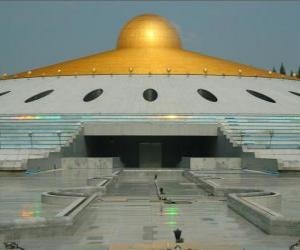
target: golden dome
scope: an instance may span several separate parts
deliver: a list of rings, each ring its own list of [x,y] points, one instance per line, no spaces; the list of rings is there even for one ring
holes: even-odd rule
[[[120,33],[116,49],[48,66],[28,71],[11,76],[3,75],[2,79],[63,76],[92,75],[109,75],[113,74],[120,75],[136,74],[145,75],[165,74],[190,75],[212,75],[221,76],[258,77],[295,79],[297,78],[282,75],[254,67],[233,62],[226,60],[204,55],[199,53],[187,51],[181,48],[181,42],[178,34],[175,28],[165,19],[157,15],[151,14],[145,14],[136,17],[129,21],[123,28]]]
[[[145,14],[136,17],[130,20],[123,28],[120,33],[117,46],[117,49],[128,48],[181,48],[181,42],[178,34],[176,30],[171,23],[164,18],[157,15],[151,14]]]

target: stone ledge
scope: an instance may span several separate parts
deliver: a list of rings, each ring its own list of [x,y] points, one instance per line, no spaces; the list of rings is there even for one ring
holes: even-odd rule
[[[281,194],[273,192],[265,192],[262,190],[245,188],[227,187],[225,186],[223,187],[212,181],[215,178],[205,177],[201,177],[194,174],[189,171],[186,171],[182,174],[186,177],[197,184],[207,192],[212,195],[217,196],[227,196],[227,205],[233,210],[255,225],[268,234],[279,235],[300,236],[300,220],[297,220],[284,217],[283,215],[272,210],[262,205],[255,202],[255,199],[246,199],[248,198],[259,197],[263,199],[280,199]]]
[[[245,199],[245,197],[262,196],[276,196],[280,195],[279,193],[267,192],[257,192],[253,193],[249,193],[229,194],[227,202],[229,207],[252,223],[257,226],[265,232],[269,234],[277,235],[281,235],[300,236],[300,220],[289,219],[280,214],[257,203]]]
[[[183,172],[183,175],[194,182],[208,193],[214,196],[220,197],[224,197],[231,193],[241,193],[256,192],[261,191],[263,190],[256,189],[242,188],[234,187],[222,186],[218,184],[213,181],[215,178],[207,176],[205,177],[199,177],[188,171],[184,171],[186,172]]]
[[[0,233],[8,234],[11,232],[15,232],[16,230],[25,234],[29,232],[30,233],[36,230],[40,234],[44,233],[48,234],[50,229],[53,229],[59,231],[66,230],[74,225],[87,206],[100,195],[101,196],[106,190],[109,186],[113,184],[118,177],[119,171],[117,171],[110,177],[105,181],[102,180],[98,185],[94,186],[89,186],[79,187],[67,189],[61,189],[60,191],[52,192],[46,192],[42,194],[42,202],[49,204],[59,204],[67,206],[60,210],[54,217],[48,218],[43,217],[24,219],[15,219],[0,223]],[[41,230],[45,228],[45,231]]]

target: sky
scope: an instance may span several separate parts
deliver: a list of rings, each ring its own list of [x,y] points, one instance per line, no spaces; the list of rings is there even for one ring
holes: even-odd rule
[[[300,1],[202,1],[197,1],[0,1],[0,73],[15,73],[107,50],[113,49],[116,45],[119,32],[123,25],[134,16],[146,13],[154,13],[163,16],[171,21],[179,31],[184,49],[196,51],[209,55],[215,56],[271,70],[274,65],[278,70],[282,61],[289,73],[291,69],[297,71],[300,65]]]

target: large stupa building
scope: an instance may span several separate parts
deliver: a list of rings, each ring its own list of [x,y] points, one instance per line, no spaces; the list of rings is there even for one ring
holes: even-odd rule
[[[115,49],[15,74],[2,74],[0,84],[0,240],[6,249],[28,249],[33,250],[50,249],[163,250],[167,249],[220,250],[273,250],[300,249],[300,192],[300,79],[186,50],[182,46],[180,37],[173,25],[164,18],[153,14],[145,14],[133,18],[121,29]]]
[[[243,167],[258,169],[299,169],[300,135],[300,87],[298,79],[254,67],[185,50],[182,45],[179,35],[173,25],[164,18],[153,14],[144,14],[131,19],[121,30],[115,49],[76,59],[11,75],[4,74],[0,83],[1,91],[0,106],[1,132],[0,167],[4,170],[18,170],[41,166],[48,168],[59,167],[62,157],[68,156],[79,157],[119,157],[124,167],[178,167],[189,166],[189,159],[194,157],[225,158],[238,157]]]

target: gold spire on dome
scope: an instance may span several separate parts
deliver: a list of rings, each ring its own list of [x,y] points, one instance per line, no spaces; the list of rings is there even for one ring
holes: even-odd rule
[[[14,78],[48,77],[59,76],[100,75],[132,75],[136,74],[145,75],[151,74],[170,75],[210,75],[225,76],[282,78],[282,75],[275,73],[270,74],[268,71],[218,58],[207,56],[196,52],[192,52],[182,49],[179,35],[173,25],[164,18],[153,14],[145,14],[133,18],[124,26],[120,33],[116,49],[48,66],[5,77],[5,79]],[[287,79],[297,79],[293,77],[283,76]]]

